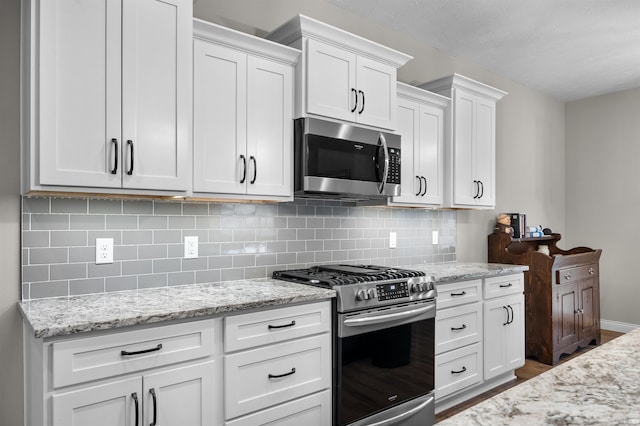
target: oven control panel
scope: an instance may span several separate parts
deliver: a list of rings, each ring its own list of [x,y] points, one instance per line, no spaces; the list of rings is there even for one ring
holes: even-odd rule
[[[380,284],[376,285],[376,288],[379,301],[382,301],[407,297],[409,296],[408,286],[406,282],[400,282],[402,283],[384,284]]]

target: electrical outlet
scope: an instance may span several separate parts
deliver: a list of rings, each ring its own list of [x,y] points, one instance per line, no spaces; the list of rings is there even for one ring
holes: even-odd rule
[[[96,264],[113,264],[113,238],[96,238]]]
[[[396,232],[390,232],[389,237],[389,248],[396,248],[397,246],[397,236]]]
[[[185,236],[184,241],[184,258],[198,258],[198,236]]]
[[[439,238],[439,234],[438,230],[433,230],[432,233],[432,244],[437,246]]]

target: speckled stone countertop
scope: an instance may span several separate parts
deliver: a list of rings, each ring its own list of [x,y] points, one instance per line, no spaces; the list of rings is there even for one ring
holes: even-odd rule
[[[153,323],[164,321],[213,315],[243,310],[302,302],[311,302],[335,297],[335,291],[311,286],[270,279],[256,279],[225,282],[106,293],[59,298],[37,299],[19,302],[19,307],[24,319],[31,327],[36,338],[59,336],[98,330],[105,330],[128,326]]]
[[[433,264],[411,265],[405,267],[408,269],[412,269],[425,272],[427,276],[432,276],[436,283],[443,283],[485,278],[502,275],[508,275],[526,271],[530,268],[525,265],[502,264],[492,263],[471,263],[456,262],[452,263]]]
[[[249,309],[326,299],[335,297],[335,291],[277,280],[265,278],[259,279],[127,291],[58,298],[36,299],[20,302],[19,307],[27,323],[31,325],[36,338],[52,337],[163,321],[206,316]],[[402,266],[406,268],[423,271],[438,283],[468,280],[516,273],[527,270],[528,266],[481,263],[445,263]]]
[[[607,425],[640,424],[640,329],[636,329],[529,380],[503,392],[450,418],[444,420],[437,425],[445,426],[492,425]]]

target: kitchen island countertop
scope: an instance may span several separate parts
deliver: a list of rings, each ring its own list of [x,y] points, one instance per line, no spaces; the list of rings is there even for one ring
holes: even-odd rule
[[[209,316],[267,307],[329,299],[336,296],[335,291],[316,287],[266,278],[258,279],[135,290],[63,297],[25,300],[18,304],[23,317],[32,330],[35,337],[40,338],[69,335],[79,333],[174,320]],[[528,266],[462,262],[454,263],[409,265],[405,268],[423,271],[437,283],[460,281],[523,272]]]
[[[539,375],[438,423],[443,426],[496,425],[605,425],[640,424],[640,338],[640,329],[636,329]]]

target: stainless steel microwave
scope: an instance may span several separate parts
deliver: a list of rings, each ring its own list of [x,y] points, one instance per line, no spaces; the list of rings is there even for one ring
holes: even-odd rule
[[[400,153],[401,139],[399,135],[379,131],[350,124],[306,117],[294,120],[294,195],[298,197],[307,197],[352,200],[361,200],[382,199],[400,195],[401,158]]]

